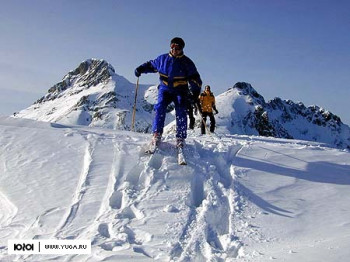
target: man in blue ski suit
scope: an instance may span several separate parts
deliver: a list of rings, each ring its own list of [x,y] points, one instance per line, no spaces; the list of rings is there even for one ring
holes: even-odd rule
[[[159,73],[160,83],[158,89],[158,101],[154,108],[156,112],[152,127],[153,135],[152,143],[159,145],[163,131],[167,106],[173,101],[175,105],[176,117],[176,129],[177,147],[183,147],[187,134],[187,111],[189,100],[197,101],[201,90],[202,81],[194,63],[191,59],[184,55],[183,50],[185,43],[182,38],[176,37],[171,40],[170,46],[171,48],[169,53],[158,56],[156,59],[146,62],[135,69],[135,74],[137,78],[143,73]]]

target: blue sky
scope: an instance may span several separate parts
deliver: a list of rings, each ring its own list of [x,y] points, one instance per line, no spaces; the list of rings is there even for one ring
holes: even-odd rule
[[[65,74],[78,66],[81,61],[91,58],[105,59],[113,65],[117,73],[132,82],[137,82],[133,72],[138,65],[169,51],[169,41],[175,36],[181,36],[186,42],[185,52],[195,63],[202,77],[204,84],[210,84],[215,94],[220,94],[239,81],[249,82],[267,100],[277,97],[303,102],[306,106],[316,104],[340,116],[344,123],[350,124],[348,101],[350,94],[350,33],[350,0],[237,0],[203,1],[185,0],[181,1],[135,0],[96,1],[34,0],[29,1],[1,0],[0,19],[0,93],[0,114],[6,115],[25,108],[46,93],[49,88],[62,79]],[[157,75],[141,75],[140,81],[144,84],[156,84],[158,80]]]

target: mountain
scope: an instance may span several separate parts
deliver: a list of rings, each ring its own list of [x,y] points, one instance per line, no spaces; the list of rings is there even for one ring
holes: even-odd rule
[[[106,60],[91,59],[84,61],[76,68],[64,76],[62,81],[56,84],[49,89],[47,94],[38,100],[30,107],[21,111],[15,115],[17,117],[64,124],[80,125],[109,128],[123,130],[130,130],[135,94],[135,84],[131,83],[123,77],[116,74],[114,69]],[[147,101],[154,101],[154,92],[147,91],[148,86],[140,85],[138,91],[135,130],[142,132],[148,132],[151,126],[153,105]]]
[[[216,97],[217,108],[221,111],[217,117],[217,125],[225,128],[220,132],[227,132],[233,134],[239,134],[265,136],[279,138],[297,139],[304,140],[322,142],[340,148],[350,149],[350,127],[342,123],[340,118],[332,113],[324,109],[317,106],[311,106],[307,107],[302,103],[296,103],[290,100],[284,100],[277,98],[267,102],[250,84],[242,82],[238,82],[230,89]]]
[[[320,143],[296,140],[234,135],[201,136],[196,134],[189,134],[185,150],[188,166],[179,166],[176,159],[174,134],[164,138],[160,151],[151,157],[142,153],[142,149],[149,139],[149,135],[135,132],[42,122],[25,119],[0,117],[0,261],[22,261],[26,262],[57,261],[120,261],[124,262],[173,261],[198,261],[243,262],[291,261],[328,262],[347,261],[349,257],[350,227],[349,219],[350,157],[349,151],[326,147]],[[58,249],[56,254],[8,254],[10,238],[21,243],[30,240],[88,240],[91,244],[91,253],[86,255],[66,254]]]
[[[120,130],[130,130],[135,91],[135,86],[123,77],[116,74],[114,68],[105,60],[89,59],[80,64],[77,68],[71,71],[58,83],[49,89],[48,93],[28,108],[17,113],[16,117],[73,125],[81,125],[108,128]],[[306,107],[303,103],[296,103],[290,100],[284,100],[277,98],[267,102],[250,84],[243,82],[238,82],[231,88],[216,97],[217,107],[220,113],[216,116],[217,122],[217,133],[226,134],[252,135],[313,141],[322,142],[339,148],[350,149],[350,128],[341,122],[339,117],[324,109],[317,106]],[[157,86],[140,85],[138,93],[135,129],[139,132],[150,132],[153,118],[152,111],[157,99]],[[174,114],[168,114],[166,121],[165,134],[171,134],[175,131]],[[170,112],[174,107],[170,105],[167,112]],[[197,115],[197,127],[201,121]]]

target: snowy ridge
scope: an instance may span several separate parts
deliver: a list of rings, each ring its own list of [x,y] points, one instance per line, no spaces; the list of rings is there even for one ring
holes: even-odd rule
[[[149,135],[131,132],[56,124],[9,118],[0,118],[1,175],[0,180],[0,260],[19,261],[46,261],[50,260],[85,261],[269,261],[273,258],[289,261],[344,261],[349,255],[347,244],[350,239],[349,209],[350,163],[349,152],[326,147],[320,144],[303,141],[234,135],[200,136],[192,133],[187,140],[186,151],[188,166],[177,165],[174,134],[165,137],[159,152],[151,157],[143,153],[143,148],[149,140]],[[36,255],[16,256],[7,254],[7,239],[90,239],[92,243],[92,255]]]

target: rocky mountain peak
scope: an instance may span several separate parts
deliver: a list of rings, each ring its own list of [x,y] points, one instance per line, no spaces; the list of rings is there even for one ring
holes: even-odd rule
[[[64,80],[77,81],[74,83],[78,83],[83,86],[90,86],[95,85],[102,82],[102,83],[109,79],[113,75],[115,74],[115,70],[109,63],[102,59],[98,60],[99,59],[89,59],[84,61],[74,70],[69,72],[63,79]]]
[[[264,97],[259,94],[251,85],[251,84],[244,82],[238,82],[231,88],[238,90],[238,94],[244,96],[250,97],[251,102],[252,104],[256,104],[265,105],[265,102]]]
[[[55,99],[61,95],[64,91],[73,86],[78,87],[80,91],[96,85],[100,83],[105,83],[115,74],[115,70],[109,63],[102,59],[88,59],[80,63],[80,64],[77,68],[71,71],[63,77],[62,81],[49,88],[48,93],[43,97],[35,103],[40,103],[51,100]]]

